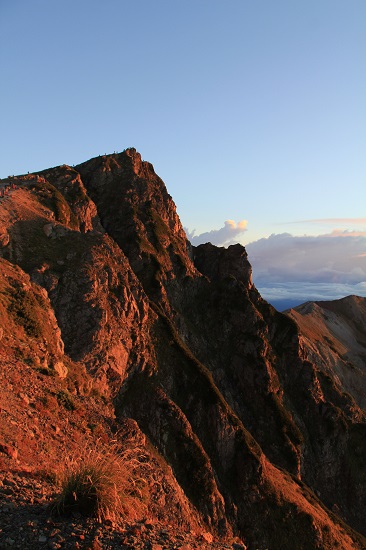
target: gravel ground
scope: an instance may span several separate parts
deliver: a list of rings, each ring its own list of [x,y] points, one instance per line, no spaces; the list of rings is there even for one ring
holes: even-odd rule
[[[56,487],[49,481],[35,478],[25,473],[7,473],[0,477],[0,548],[28,550],[86,549],[95,550],[108,549],[171,550],[175,549],[186,550],[200,549],[245,550],[245,545],[238,543],[226,544],[214,541],[210,532],[202,534],[180,531],[156,521],[144,520],[136,522],[115,522],[108,520],[101,523],[91,518],[84,518],[77,514],[67,518],[54,517],[51,513],[50,506]]]

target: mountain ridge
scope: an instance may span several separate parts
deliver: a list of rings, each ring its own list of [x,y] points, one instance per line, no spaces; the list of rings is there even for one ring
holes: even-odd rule
[[[244,246],[235,245],[225,249],[208,244],[193,248],[187,239],[170,195],[150,163],[144,162],[134,148],[119,154],[97,157],[72,168],[65,165],[10,180],[17,186],[0,204],[1,235],[7,235],[1,250],[3,270],[16,268],[48,300],[46,308],[54,317],[59,340],[57,360],[51,358],[55,343],[47,354],[28,342],[30,334],[24,336],[33,365],[44,365],[73,390],[76,399],[90,400],[91,391],[98,392],[108,404],[109,424],[134,422],[172,472],[171,482],[181,489],[189,502],[179,508],[192,507],[185,521],[202,525],[221,541],[237,535],[250,548],[293,548],[293,540],[298,540],[299,548],[362,548],[364,539],[345,525],[329,508],[342,516],[355,530],[363,530],[365,474],[360,458],[364,448],[365,414],[351,393],[346,394],[326,369],[326,357],[315,353],[292,318],[279,313],[262,299],[252,282],[251,269]],[[29,307],[34,324],[40,323],[36,340],[43,334],[43,324]],[[6,327],[0,344],[9,350],[10,334]]]

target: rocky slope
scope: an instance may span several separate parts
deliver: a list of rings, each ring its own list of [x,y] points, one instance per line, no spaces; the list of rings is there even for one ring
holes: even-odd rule
[[[3,396],[1,432],[2,468],[39,475],[40,463],[43,471],[57,469],[57,457],[79,452],[96,443],[107,446],[115,439],[132,451],[149,488],[141,515],[148,515],[153,526],[165,521],[167,532],[166,545],[157,542],[157,528],[141,542],[141,548],[220,547],[287,549],[300,548],[364,548],[365,472],[363,457],[366,449],[364,404],[327,364],[327,356],[298,322],[273,310],[261,297],[251,281],[251,268],[244,248],[239,244],[226,249],[207,244],[194,248],[188,243],[173,202],[161,180],[133,148],[122,153],[96,158],[73,168],[65,165],[10,180],[14,186],[0,202],[1,268],[0,305],[2,374],[10,384]],[[363,351],[355,346],[346,360],[359,370]],[[182,534],[179,540],[168,530],[175,526]],[[346,345],[335,333],[333,347]],[[362,348],[359,333],[348,327]],[[44,452],[36,445],[42,437]],[[43,427],[35,434],[33,425]],[[62,545],[70,544],[66,534]]]
[[[340,300],[328,301],[308,302],[285,313],[297,323],[302,336],[302,347],[307,350],[309,356],[324,372],[328,374],[337,385],[340,390],[349,392],[361,408],[366,409],[366,328],[365,324],[366,314],[366,299],[358,296],[349,296]]]

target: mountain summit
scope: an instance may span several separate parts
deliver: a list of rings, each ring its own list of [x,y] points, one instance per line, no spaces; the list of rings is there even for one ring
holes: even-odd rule
[[[0,359],[2,383],[1,397],[0,462],[2,499],[10,499],[12,515],[3,532],[8,545],[21,542],[11,532],[11,524],[22,526],[27,548],[46,548],[51,536],[46,509],[38,513],[45,520],[36,546],[28,525],[35,488],[44,486],[43,503],[52,497],[52,473],[71,456],[80,458],[96,446],[106,453],[117,441],[137,465],[131,478],[141,496],[141,510],[126,506],[124,521],[138,521],[132,540],[126,534],[131,524],[109,526],[111,544],[99,547],[170,548],[351,549],[364,549],[366,421],[364,407],[364,358],[366,353],[364,301],[352,296],[340,308],[332,303],[308,304],[282,315],[263,300],[253,284],[251,267],[244,247],[238,244],[221,249],[209,243],[194,247],[188,242],[171,197],[150,163],[144,162],[134,148],[119,154],[100,156],[74,167],[65,165],[1,181],[0,186],[7,192],[0,199]],[[83,524],[86,548],[91,547],[92,526]],[[157,528],[166,532],[166,547],[157,542]],[[67,528],[58,519],[58,527],[68,545]],[[21,501],[16,488],[23,487],[29,501]]]

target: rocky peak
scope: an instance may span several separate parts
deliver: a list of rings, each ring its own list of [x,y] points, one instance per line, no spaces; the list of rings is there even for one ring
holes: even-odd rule
[[[129,148],[125,150],[125,154],[129,157],[130,157],[134,173],[138,175],[141,173],[143,166],[149,169],[153,170],[153,166],[150,164],[142,161],[141,154],[137,152],[135,148]]]
[[[155,173],[152,165],[141,160],[141,155],[132,148],[119,154],[95,158],[76,167],[80,174],[91,198],[98,206],[98,212],[103,226],[124,252],[128,258],[134,271],[139,277],[148,295],[162,305],[168,314],[171,310],[170,297],[174,293],[175,279],[187,276],[192,276],[196,271],[189,255],[187,238],[177,214],[175,205],[163,182]]]
[[[241,244],[232,245],[227,248],[214,246],[210,243],[206,243],[194,248],[194,259],[195,265],[200,272],[211,280],[216,281],[229,277],[233,277],[250,289],[253,285],[252,280],[252,270],[245,248]]]

